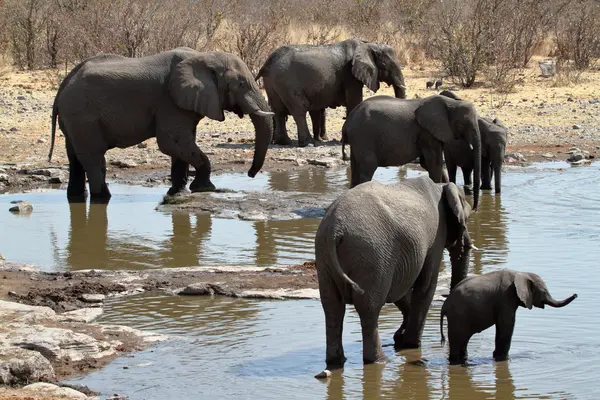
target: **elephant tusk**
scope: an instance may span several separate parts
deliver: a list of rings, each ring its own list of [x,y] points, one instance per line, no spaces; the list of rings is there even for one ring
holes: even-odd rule
[[[480,249],[475,246],[471,244],[470,247],[472,250],[478,251]]]
[[[268,117],[276,115],[274,114],[276,113],[265,111],[259,110],[254,113],[254,114],[259,116]]]
[[[469,144],[470,150],[474,150],[473,145],[471,144]]]

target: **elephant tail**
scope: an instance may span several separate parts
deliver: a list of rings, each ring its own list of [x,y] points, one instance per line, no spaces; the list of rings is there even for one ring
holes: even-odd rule
[[[440,325],[441,343],[442,348],[445,344],[446,340],[443,332],[444,316],[446,315],[445,311],[442,306],[442,309],[440,313]]]
[[[345,128],[345,123],[342,128],[341,136],[342,148],[342,160],[347,161],[349,160],[349,158],[346,153],[345,151],[345,147],[347,143],[348,145],[346,129]]]
[[[58,114],[58,107],[56,103],[57,103],[55,98],[52,110],[51,123],[51,140],[50,149],[48,157],[48,162],[50,162],[52,157],[55,141],[56,126],[56,122]]]
[[[341,277],[351,286],[353,290],[359,294],[364,294],[364,290],[355,282],[342,270],[337,254],[337,247],[340,242],[342,238],[334,233],[329,235],[327,240],[331,263],[336,274]]]

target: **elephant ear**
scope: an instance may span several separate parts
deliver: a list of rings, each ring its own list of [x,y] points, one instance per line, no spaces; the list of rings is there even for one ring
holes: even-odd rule
[[[435,138],[443,143],[447,143],[455,139],[459,139],[455,135],[451,127],[449,119],[450,117],[448,110],[447,98],[437,95],[427,97],[416,110],[415,115],[417,123],[435,137]]]
[[[468,216],[460,196],[458,187],[453,183],[451,182],[444,185],[443,192],[448,208],[456,219],[458,230],[456,237],[457,240],[450,246],[452,247],[457,244],[457,241],[460,240],[462,244],[470,248],[472,247],[467,229],[467,220]]]
[[[352,74],[372,91],[377,92],[380,86],[378,79],[378,70],[372,55],[372,53],[368,45],[364,44],[361,44],[356,47],[352,63]]]
[[[215,73],[200,57],[193,57],[182,61],[175,66],[171,74],[169,85],[169,92],[177,106],[189,110],[194,111],[213,120],[224,121],[225,117],[221,104],[220,94],[218,88],[218,81]]]
[[[531,290],[531,282],[530,278],[526,275],[522,273],[517,273],[515,277],[514,283],[516,291],[518,297],[527,309],[532,309],[533,303],[533,294]]]

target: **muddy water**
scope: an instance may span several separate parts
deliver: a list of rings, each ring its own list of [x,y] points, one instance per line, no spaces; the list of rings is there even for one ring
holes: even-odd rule
[[[178,212],[161,212],[154,210],[168,188],[163,186],[152,188],[114,184],[110,186],[113,196],[109,205],[67,204],[64,189],[22,194],[0,194],[0,205],[8,209],[12,200],[28,200],[35,208],[30,215],[18,215],[0,211],[0,254],[12,262],[33,263],[46,270],[109,269],[138,269],[162,267],[184,267],[202,265],[256,265],[265,266],[300,263],[314,258],[314,235],[320,219],[310,219],[249,222],[237,219],[214,218],[207,214],[193,214]],[[348,183],[347,169],[332,171],[320,167],[293,172],[276,172],[258,175],[255,179],[249,179],[245,173],[216,175],[213,180],[218,188],[250,191],[257,190],[280,191],[315,197],[345,190]],[[421,175],[421,170],[391,168],[379,171],[376,177],[383,181],[391,182],[401,178]]]
[[[319,301],[259,301],[223,298],[178,298],[146,294],[131,298],[110,300],[103,321],[171,334],[173,339],[129,358],[117,359],[105,369],[75,381],[105,393],[126,393],[133,399],[197,398],[242,399],[352,399],[356,398],[459,399],[502,399],[525,398],[561,399],[600,399],[598,368],[600,364],[600,317],[598,313],[600,277],[598,269],[600,232],[600,166],[560,169],[564,165],[550,164],[505,173],[502,196],[483,195],[481,210],[471,221],[469,229],[480,251],[473,255],[472,273],[483,273],[506,267],[541,274],[555,298],[563,298],[575,292],[580,297],[564,309],[519,309],[509,362],[494,363],[491,357],[494,340],[493,328],[474,336],[469,345],[469,365],[449,367],[446,360],[447,349],[439,345],[439,304],[432,304],[423,336],[422,349],[394,353],[393,347],[384,347],[388,362],[362,366],[359,320],[351,307],[347,310],[343,340],[348,361],[343,371],[336,371],[328,381],[317,381],[312,376],[324,367],[324,317]],[[402,317],[394,307],[385,306],[380,319],[380,333],[384,344],[389,345]]]

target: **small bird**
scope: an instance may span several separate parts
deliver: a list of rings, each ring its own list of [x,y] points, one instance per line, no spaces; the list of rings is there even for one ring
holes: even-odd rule
[[[436,91],[439,87],[441,87],[443,83],[443,78],[441,78],[435,82],[435,87]]]
[[[427,81],[426,84],[426,89],[429,89],[433,87],[434,83],[434,82],[430,80],[431,81]]]

